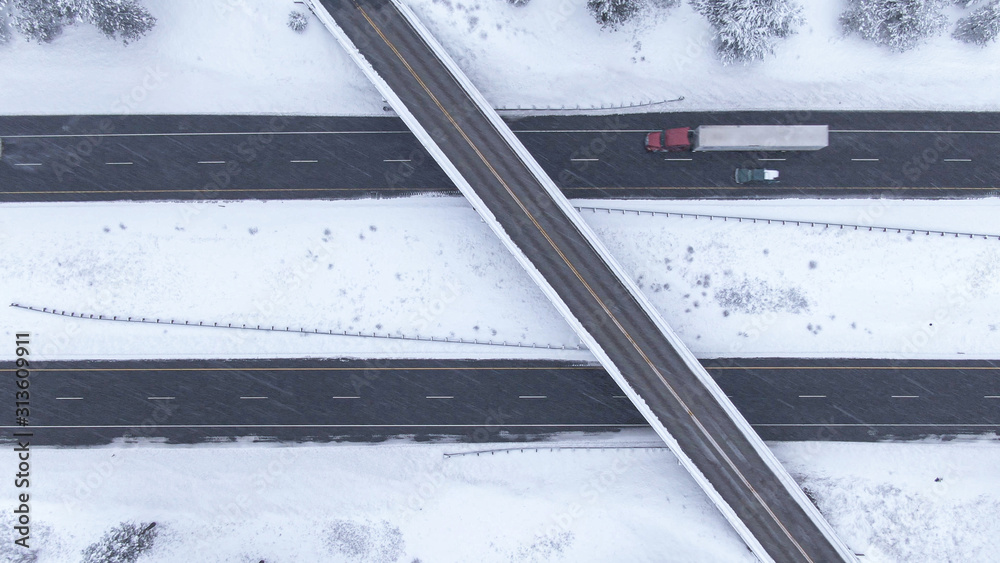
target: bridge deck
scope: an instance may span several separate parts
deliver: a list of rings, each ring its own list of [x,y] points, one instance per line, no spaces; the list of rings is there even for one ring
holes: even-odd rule
[[[759,557],[779,561],[848,561],[854,557],[836,538],[826,523],[689,351],[677,339],[540,168],[414,17],[391,1],[313,0],[315,11],[357,61],[422,142],[585,341],[606,368]]]

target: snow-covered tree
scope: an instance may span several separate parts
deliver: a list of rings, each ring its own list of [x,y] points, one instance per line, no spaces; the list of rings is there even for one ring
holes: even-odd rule
[[[10,9],[10,0],[0,0],[0,44],[7,42],[10,37],[10,23],[9,19]]]
[[[92,544],[82,551],[83,563],[133,563],[145,552],[149,550],[152,546],[157,534],[154,523],[150,524],[129,522],[122,522],[120,525],[106,532],[98,542]]]
[[[61,32],[63,27],[79,20],[93,24],[103,33],[111,39],[120,39],[125,45],[140,38],[155,25],[156,19],[136,0],[11,0],[14,28],[28,39],[43,42],[50,42]]]
[[[942,11],[945,4],[944,0],[850,0],[849,7],[841,16],[841,23],[847,32],[855,32],[865,39],[899,52],[905,51],[913,48],[928,38],[941,33],[946,26],[947,20]]]
[[[297,11],[291,11],[288,19],[287,26],[297,33],[303,33],[308,25],[308,19],[304,13]]]
[[[15,30],[30,40],[41,42],[50,42],[61,33],[63,26],[77,14],[72,3],[61,0],[13,0],[13,22]]]
[[[745,64],[762,59],[767,55],[773,53],[776,42],[795,33],[798,26],[802,24],[801,7],[795,0],[691,0],[691,5],[711,22],[715,33],[716,47],[720,59],[724,64],[741,63]]]
[[[961,41],[981,46],[985,46],[1000,36],[1000,0],[995,0],[989,4],[984,6],[958,21],[952,36]]]
[[[588,0],[587,7],[603,29],[615,30],[636,15],[640,8],[639,0]]]
[[[80,3],[79,9],[83,19],[93,24],[109,38],[120,40],[126,45],[137,40],[154,27],[157,20],[141,5],[135,0],[89,0]]]

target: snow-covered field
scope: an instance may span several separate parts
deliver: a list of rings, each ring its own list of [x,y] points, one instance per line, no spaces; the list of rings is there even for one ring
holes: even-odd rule
[[[836,18],[845,5],[842,0],[803,1],[806,23],[798,34],[779,44],[775,56],[747,67],[724,67],[715,60],[708,23],[685,2],[669,12],[648,12],[618,32],[601,32],[586,8],[586,0],[535,0],[524,7],[514,7],[501,0],[407,0],[489,100],[500,107],[588,107],[674,99],[684,95],[685,100],[655,108],[668,111],[752,109],[1000,109],[1000,42],[981,49],[960,43],[945,34],[908,53],[894,54],[841,32]],[[0,48],[0,67],[5,71],[0,86],[0,114],[244,113],[385,114],[380,96],[314,17],[303,35],[286,28],[288,11],[301,8],[289,0],[144,0],[160,23],[147,37],[127,47],[107,40],[91,26],[70,27],[50,45],[39,45],[16,38]],[[953,22],[960,12],[949,11]]]
[[[465,444],[414,444],[401,441],[374,446],[156,445],[32,450],[32,537],[41,562],[73,560],[104,531],[124,520],[156,521],[161,535],[147,561],[751,561],[748,551],[681,467],[663,450],[570,450],[443,458],[442,453],[471,449]],[[5,301],[88,313],[574,346],[577,339],[468,206],[454,197],[389,201],[0,206],[0,295]],[[1000,345],[1000,242],[655,217],[584,214],[680,336],[699,355],[998,357]],[[408,0],[489,100],[499,106],[589,107],[685,97],[658,110],[786,109],[1000,109],[1000,43],[981,50],[940,37],[907,54],[893,54],[840,33],[836,21],[842,0],[804,1],[807,24],[766,62],[726,69],[713,59],[707,23],[686,4],[613,33],[599,31],[581,0],[536,0],[519,9],[499,0]],[[301,36],[285,27],[291,0],[144,0],[160,23],[147,38],[124,48],[85,26],[71,27],[50,46],[16,41],[0,46],[0,114],[242,113],[385,114],[379,95],[315,19]],[[1000,549],[995,515],[1000,511],[1000,447],[995,440],[941,444],[773,444],[776,454],[814,497],[839,534],[867,561],[991,561]],[[28,329],[40,358],[327,356],[516,357],[587,358],[587,353],[82,321],[2,307],[0,325],[6,338]],[[628,202],[643,208],[996,233],[1000,200],[967,202]],[[15,487],[0,487],[0,534],[10,534]],[[655,441],[654,434],[579,437],[569,443]],[[14,475],[16,457],[0,455],[0,472]],[[4,536],[0,560],[21,556]]]
[[[39,355],[48,358],[339,356],[589,358],[586,352],[182,327],[82,320],[8,308],[10,302],[80,313],[328,330],[574,347],[577,337],[462,198],[421,197],[385,201],[60,204],[11,204],[0,207],[0,251],[6,262],[0,281],[0,327],[7,336],[30,329]],[[932,236],[584,212],[584,216],[690,348],[701,357],[734,356],[945,357],[999,357],[1000,346],[1000,241]],[[633,202],[614,204],[637,208],[968,231],[998,234],[999,199],[971,201],[707,202]]]
[[[463,562],[604,561],[729,563],[754,560],[736,535],[668,451],[661,449],[546,450],[549,446],[656,444],[652,432],[636,431],[613,437],[569,437],[536,451],[444,458],[442,454],[477,449],[484,445],[388,443],[376,446],[119,446],[84,449],[36,449],[32,451],[32,532],[40,563],[69,561],[108,529],[125,520],[156,522],[161,534],[144,562],[254,562]],[[843,539],[868,562],[991,561],[1000,548],[995,515],[1000,511],[1000,488],[993,469],[1000,463],[1000,444],[984,442],[894,444],[786,443],[772,445],[777,455],[811,494]],[[0,556],[12,554],[10,512],[4,510]],[[13,487],[1,487],[0,506],[14,506]],[[0,456],[0,472],[14,474],[14,455]]]

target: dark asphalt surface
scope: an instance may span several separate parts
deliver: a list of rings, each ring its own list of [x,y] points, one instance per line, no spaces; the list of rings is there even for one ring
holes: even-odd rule
[[[836,112],[681,112],[603,116],[524,117],[507,119],[512,129],[569,198],[718,198],[725,197],[852,196],[926,198],[982,197],[1000,192],[1000,113]],[[0,136],[6,145],[0,161],[0,201],[41,201],[346,198],[403,196],[418,193],[457,193],[454,186],[398,118],[389,117],[231,116],[0,116]],[[705,124],[800,124],[830,124],[831,146],[816,152],[754,153],[646,153],[643,148],[644,132],[658,128]],[[772,186],[741,188],[733,182],[733,171],[738,166],[767,167],[780,170],[782,183]]]
[[[264,440],[316,441],[339,440],[378,441],[394,435],[412,435],[421,440],[445,438],[474,442],[535,441],[563,431],[607,431],[648,426],[601,366],[557,362],[426,360],[268,360],[164,360],[43,362],[31,367],[30,421],[36,444],[95,445],[125,437],[166,439],[171,442],[192,443],[252,436]],[[1000,381],[1000,361],[912,361],[766,358],[701,361],[761,436],[770,440],[843,440],[862,441],[984,434],[1000,432],[1000,397]],[[14,407],[13,384],[0,387],[0,403]],[[13,427],[7,415],[0,438],[9,440]],[[7,361],[0,369],[8,374],[15,367]]]
[[[511,238],[594,339],[671,437],[747,529],[776,561],[841,561],[840,552],[768,464],[741,427],[720,404],[596,250],[579,231],[445,67],[388,0],[371,0],[359,5],[352,1],[323,0],[323,5],[432,138]]]

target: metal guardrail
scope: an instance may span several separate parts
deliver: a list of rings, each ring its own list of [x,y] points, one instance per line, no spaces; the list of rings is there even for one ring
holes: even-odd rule
[[[670,450],[664,443],[657,445],[643,445],[597,446],[553,446],[531,447],[522,447],[500,448],[463,452],[443,453],[445,458],[466,456],[486,454],[494,455],[497,453],[507,453],[516,452],[520,453],[545,451],[574,450]]]
[[[87,320],[101,320],[105,321],[195,327],[294,333],[368,338],[453,343],[478,345],[558,350],[573,350],[578,351],[587,350],[583,345],[572,346],[487,340],[467,339],[448,337],[394,335],[386,333],[337,331],[324,329],[313,329],[261,325],[254,325],[181,320],[162,318],[115,315],[88,314],[56,309],[40,308],[11,302],[10,307],[41,313]]]
[[[575,208],[579,211],[588,211],[594,213],[603,212],[609,214],[615,213],[656,216],[681,218],[704,219],[711,221],[762,223],[772,225],[801,226],[846,229],[861,231],[900,234],[914,234],[933,235],[986,240],[993,239],[1000,240],[1000,235],[996,234],[970,233],[917,229],[883,226],[846,224],[832,222],[760,218],[690,213],[614,208],[584,206]]]
[[[535,105],[527,106],[505,107],[495,107],[495,111],[503,111],[507,112],[516,111],[581,111],[604,110],[612,110],[631,109],[645,107],[649,107],[682,101],[686,98],[680,95],[678,98],[667,100],[652,100],[641,102],[615,104],[607,103],[586,106],[578,104],[571,106],[559,105],[561,106],[549,105],[541,106]]]

